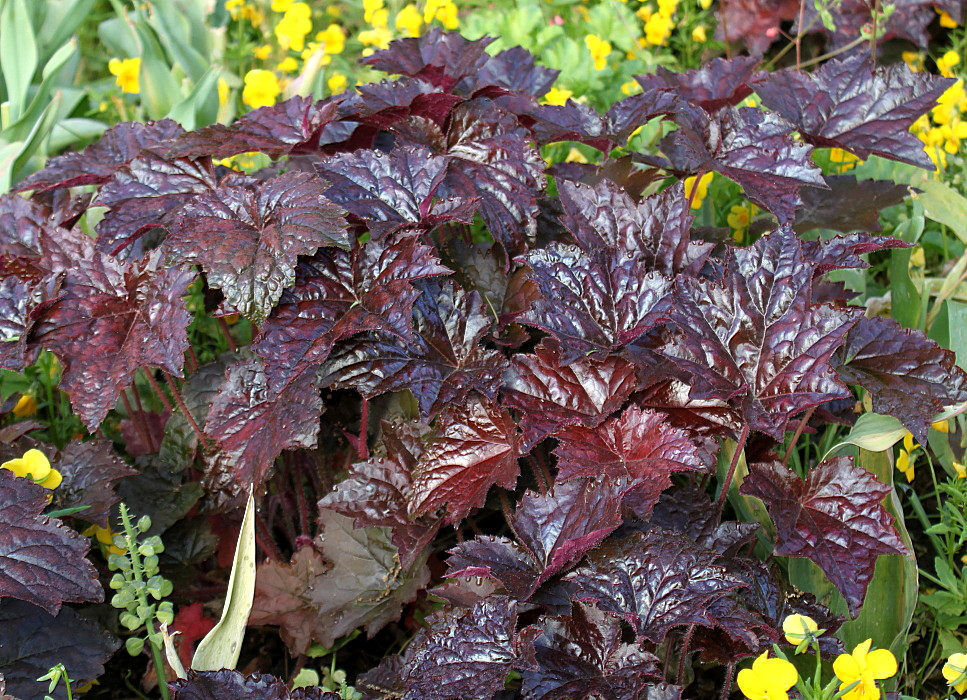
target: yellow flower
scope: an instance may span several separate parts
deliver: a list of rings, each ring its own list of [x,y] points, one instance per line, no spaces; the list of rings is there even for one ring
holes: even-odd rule
[[[712,0],[699,0],[699,4],[702,9],[704,10],[708,10],[712,3]]]
[[[953,467],[957,473],[957,477],[961,479],[967,478],[967,466],[958,462],[953,462]]]
[[[958,22],[945,11],[935,6],[935,10],[940,16],[939,23],[941,27],[948,28],[955,28],[959,26]],[[963,692],[962,690],[957,692]]]
[[[751,204],[741,204],[732,206],[727,217],[727,223],[733,230],[733,235],[737,234],[741,235],[748,227],[755,212],[755,207]]]
[[[375,28],[371,30],[365,30],[359,33],[358,37],[361,43],[365,46],[373,46],[377,48],[383,49],[387,48],[393,37],[391,32],[385,28]]]
[[[49,489],[56,489],[62,482],[62,476],[57,470],[52,468],[48,459],[40,450],[30,449],[24,453],[23,457],[6,461],[0,467],[12,471],[16,476],[29,479]]]
[[[120,555],[124,553],[124,550],[114,545],[114,538],[117,533],[113,533],[110,529],[95,525],[91,525],[82,532],[82,535],[88,537],[94,536],[97,541],[106,547],[109,553]]]
[[[12,412],[15,417],[28,417],[36,414],[38,409],[38,403],[35,397],[29,393],[25,393],[20,398],[14,407]]]
[[[949,420],[942,420],[940,421],[936,421],[931,424],[932,428],[937,431],[944,434],[948,434],[950,430]]]
[[[383,0],[363,0],[364,21],[368,23],[372,23],[375,13],[384,8],[384,4]]]
[[[270,71],[258,69],[248,71],[244,79],[244,87],[242,95],[243,103],[253,108],[275,105],[277,96],[282,92],[276,75]]]
[[[829,155],[830,163],[836,163],[838,172],[844,172],[853,168],[861,161],[858,157],[849,152],[839,148],[831,148]]]
[[[294,0],[272,0],[271,7],[272,11],[279,13],[284,13],[288,11],[292,4],[293,4]]]
[[[644,30],[647,43],[656,46],[664,45],[669,37],[674,26],[672,18],[667,15],[660,13],[656,13],[651,15],[645,23]]]
[[[924,70],[924,55],[922,52],[908,51],[904,51],[901,55],[903,60],[912,71],[919,72]]]
[[[794,614],[785,618],[782,624],[783,632],[788,643],[797,646],[804,641],[813,639],[818,629],[817,623],[810,617],[799,614]]]
[[[694,197],[692,195],[692,191],[696,186],[696,177],[692,176],[685,179],[684,184],[685,195],[686,199],[692,198],[691,208],[696,210],[701,208],[702,202],[707,194],[709,184],[713,176],[713,172],[706,172],[702,177],[697,186]]]
[[[673,16],[679,0],[657,0],[658,6],[658,12],[668,17]]]
[[[742,693],[750,700],[788,700],[788,692],[796,683],[798,679],[798,674],[794,666],[788,661],[777,658],[768,659],[768,650],[754,661],[751,669],[742,669],[737,676],[737,683]]]
[[[240,15],[241,11],[245,4],[245,0],[226,0],[225,5],[225,9],[229,11],[233,19],[238,19]]]
[[[419,37],[423,21],[421,14],[414,4],[410,3],[400,10],[395,20],[395,27],[399,30],[405,32],[407,36],[414,37]]]
[[[925,264],[925,254],[922,246],[916,246],[911,253],[911,256],[908,264],[910,269],[924,268]]]
[[[612,46],[610,42],[602,39],[595,35],[587,35],[585,38],[585,44],[591,54],[594,64],[595,70],[603,70],[607,65],[607,59],[612,51]]]
[[[950,50],[940,58],[936,60],[937,66],[941,73],[945,77],[953,77],[951,68],[960,63],[960,56],[956,51]]]
[[[701,24],[693,28],[691,36],[693,41],[697,43],[703,43],[707,41],[706,26]]]
[[[622,84],[620,88],[622,94],[629,95],[636,94],[641,91],[640,85],[634,80],[632,80]]]
[[[343,92],[346,88],[348,84],[348,81],[346,76],[340,73],[335,73],[328,79],[327,84],[331,94],[337,94]]]
[[[424,8],[423,19],[424,23],[429,24],[435,19],[439,21],[441,25],[448,29],[455,29],[459,27],[459,23],[456,5],[450,0],[428,0]]]
[[[585,164],[589,162],[586,156],[579,150],[575,147],[572,147],[569,152],[565,159],[565,162],[574,163],[580,163]]]
[[[298,70],[299,64],[295,58],[290,56],[285,58],[285,59],[277,65],[277,70],[284,73],[291,73]]]
[[[280,45],[284,49],[291,49],[298,52],[303,50],[305,42],[305,36],[312,31],[311,8],[303,2],[293,2],[286,11],[282,19],[276,27],[274,31]]]
[[[897,662],[893,654],[887,649],[878,649],[871,651],[872,639],[869,639],[855,647],[851,654],[840,654],[833,664],[834,673],[841,682],[840,691],[856,682],[854,687],[843,696],[843,700],[880,700],[881,692],[875,681],[891,678],[898,672]]]
[[[342,53],[345,47],[346,33],[340,25],[336,24],[330,24],[326,29],[316,34],[316,40],[324,45],[326,54],[333,55]]]
[[[264,60],[268,58],[272,53],[272,49],[271,45],[266,44],[261,46],[256,47],[251,51],[255,57],[260,60]]]
[[[565,105],[567,101],[573,94],[573,92],[564,88],[552,87],[546,94],[543,99],[544,103],[559,106]]]
[[[140,87],[139,78],[141,59],[138,57],[128,59],[120,59],[114,58],[109,61],[109,72],[116,77],[116,83],[124,93],[136,94],[140,94]]]
[[[948,686],[953,686],[957,693],[963,694],[967,688],[967,654],[961,653],[955,653],[949,657],[942,670],[942,674],[947,681]]]

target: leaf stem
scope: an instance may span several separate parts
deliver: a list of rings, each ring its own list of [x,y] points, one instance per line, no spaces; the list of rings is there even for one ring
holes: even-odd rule
[[[750,431],[748,424],[744,424],[733,453],[729,468],[716,503],[716,508],[720,515],[732,481],[740,457],[744,450]]]
[[[186,407],[180,395],[170,380],[170,376],[165,371],[165,376],[169,378],[168,384],[179,407],[186,419],[198,438],[203,448],[210,448],[210,443]],[[145,367],[144,374],[152,388],[158,396],[164,406],[169,412],[173,412],[173,408],[162,388],[158,384],[149,370]]]
[[[283,557],[273,541],[271,534],[261,515],[256,509],[255,526],[256,524],[256,541],[266,556],[275,561],[284,562]]]
[[[218,317],[217,322],[230,351],[234,353],[237,351],[237,345],[231,334],[228,324],[223,317]]]
[[[725,679],[723,685],[720,700],[728,700],[731,693],[731,688],[734,677],[735,665],[734,661],[730,661],[727,666]]]
[[[681,655],[679,659],[676,684],[680,686],[683,684],[685,668],[685,663],[692,637],[695,630],[695,624],[691,624],[686,631],[682,646]]]
[[[360,424],[360,429],[357,447],[357,451],[362,461],[369,460],[369,452],[367,443],[368,435],[369,411],[369,400],[364,396],[362,398]]]
[[[815,406],[806,411],[790,441],[783,459],[783,467],[787,466],[790,458],[794,451],[797,443],[816,408]]]
[[[858,38],[835,50],[808,60],[803,62],[801,66],[804,68],[834,57],[850,50],[861,44],[866,40],[862,37],[858,37]]]
[[[120,395],[129,419],[137,431],[147,447],[153,451],[154,445],[153,441],[146,430],[140,419],[141,416],[136,416],[125,390],[122,390]]]

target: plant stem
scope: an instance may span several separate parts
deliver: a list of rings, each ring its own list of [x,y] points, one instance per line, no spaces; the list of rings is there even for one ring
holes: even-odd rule
[[[541,468],[537,461],[532,454],[527,456],[527,460],[531,466],[533,473],[534,471],[535,480],[542,496],[547,496],[547,486],[548,486]]]
[[[724,505],[740,457],[744,450],[750,431],[748,424],[744,424],[735,448],[726,477],[722,485],[721,491],[716,503],[716,508],[720,515]]]
[[[800,30],[795,37],[796,61],[796,69],[801,70],[801,45],[803,34]],[[797,26],[801,29],[804,19],[805,0],[800,0],[799,17]]]
[[[256,524],[256,540],[266,556],[275,561],[282,562],[284,561],[281,553],[276,546],[273,540],[270,532],[261,515],[256,510],[255,526]]]
[[[183,413],[196,435],[203,448],[210,447],[208,440],[184,405],[183,401],[175,388],[174,388],[169,381],[169,385]],[[172,406],[163,390],[158,384],[149,370],[145,367],[144,374],[148,382],[158,396],[166,410],[173,412]]]
[[[685,663],[692,637],[695,630],[695,625],[691,624],[686,631],[679,660],[676,683],[680,686],[683,684],[685,668]]]
[[[362,397],[360,425],[360,430],[358,440],[357,449],[360,459],[364,461],[369,459],[369,452],[367,442],[368,434],[369,412],[369,402],[366,397]]]
[[[229,349],[233,353],[237,351],[237,346],[231,334],[228,324],[223,317],[218,317],[217,320],[219,326],[225,339]]]
[[[834,57],[850,50],[861,44],[866,40],[862,37],[861,36],[840,48],[809,60],[803,62],[801,67],[804,68]]]
[[[794,450],[797,443],[814,412],[816,407],[812,407],[806,411],[790,441],[783,459],[783,467],[787,466],[790,458]]]
[[[734,676],[735,664],[731,660],[727,666],[725,680],[723,684],[720,700],[728,700],[731,690],[732,683]]]
[[[126,391],[122,390],[120,395],[126,411],[127,411],[129,419],[132,423],[147,447],[153,450],[154,446],[153,441],[149,435],[141,421],[137,418],[129,400]]]
[[[201,442],[203,447],[210,447],[209,441],[187,407],[176,385],[172,376],[167,372],[162,370],[166,378],[173,397],[179,408],[189,423]]]

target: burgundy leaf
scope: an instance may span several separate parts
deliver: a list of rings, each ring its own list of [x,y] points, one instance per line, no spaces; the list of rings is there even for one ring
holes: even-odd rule
[[[466,541],[449,550],[451,555],[447,561],[448,567],[447,576],[455,578],[458,582],[461,577],[491,578],[500,583],[512,598],[523,601],[531,597],[540,585],[536,582],[541,573],[539,564],[528,550],[510,538],[486,535],[480,535],[472,540]]]
[[[49,683],[36,681],[56,664],[64,664],[75,688],[104,675],[104,665],[120,645],[119,641],[95,622],[84,618],[72,609],[65,606],[55,617],[39,608],[17,600],[5,599],[0,602],[0,668],[8,690],[14,698],[44,698]],[[66,700],[66,689],[62,683],[53,696],[57,700]]]
[[[147,150],[114,173],[113,177],[101,188],[92,206],[105,206],[110,208],[97,227],[97,246],[100,251],[115,255],[131,244],[147,229],[164,225],[174,212],[197,195],[210,192],[216,187],[216,179],[210,160],[194,161],[185,159],[167,160]],[[140,257],[140,251],[136,247],[133,257]]]
[[[340,108],[345,117],[378,128],[406,129],[410,124],[425,120],[437,128],[443,125],[452,109],[465,99],[441,90],[423,80],[404,77],[396,80],[386,80],[359,86],[357,98],[350,97]]]
[[[810,303],[810,286],[813,274],[798,239],[788,227],[783,227],[744,249],[735,249],[722,283],[679,277],[673,316],[682,334],[661,352],[693,376],[691,398],[726,400],[738,409],[750,427],[781,440],[787,421],[797,413],[830,400],[850,396],[844,385],[833,374],[829,360],[861,313],[855,309],[836,308]]]
[[[407,567],[421,554],[437,532],[441,524],[438,519],[410,518],[407,513],[408,505],[413,496],[413,473],[423,452],[422,436],[419,429],[407,423],[382,423],[384,455],[352,465],[346,478],[330,493],[320,501],[319,506],[354,518],[355,527],[387,527],[392,529],[392,542],[398,549],[403,566]]]
[[[0,468],[0,597],[11,597],[37,605],[52,615],[56,615],[63,602],[99,602],[103,600],[103,591],[97,579],[97,572],[85,558],[91,544],[58,520],[52,520],[41,514],[47,504],[45,490],[28,479],[15,476],[8,470]]]
[[[659,660],[639,643],[623,643],[620,621],[590,605],[575,603],[571,617],[548,617],[543,619],[538,628],[540,635],[532,642],[538,666],[536,670],[523,669],[523,697],[527,700],[565,700],[578,697],[600,697],[612,700],[640,700],[646,691],[646,682],[661,678]]]
[[[517,611],[515,602],[502,596],[483,600],[468,611],[440,616],[430,629],[417,638],[407,652],[403,680],[406,691],[401,700],[449,700],[454,697],[463,700],[491,700],[494,693],[503,688],[505,678],[510,671],[521,666],[516,635]]]
[[[742,419],[738,412],[726,402],[719,399],[697,399],[690,396],[690,384],[675,379],[662,379],[636,396],[635,402],[643,408],[659,411],[665,414],[670,425],[689,430],[700,436],[717,436],[726,435],[736,438],[742,429]]]
[[[224,669],[213,671],[197,671],[188,669],[187,678],[177,680],[169,684],[174,700],[338,700],[338,694],[322,690],[319,686],[309,686],[290,691],[282,679],[267,674],[255,673],[247,676],[236,670]]]
[[[833,175],[823,177],[829,189],[807,187],[800,190],[803,206],[797,214],[794,228],[799,234],[818,228],[829,229],[846,233],[857,231],[876,232],[882,230],[879,216],[881,211],[903,201],[909,193],[909,187],[889,181],[865,180],[857,181],[853,175]]]
[[[350,252],[329,248],[319,250],[313,258],[303,258],[296,269],[295,286],[283,293],[277,306],[263,325],[252,349],[267,360],[267,370],[274,386],[283,386],[310,367],[326,360],[335,342],[364,331],[378,331],[409,339],[413,337],[412,308],[421,291],[411,283],[418,279],[449,273],[448,269],[440,265],[432,248],[421,244],[420,239],[412,234],[403,232],[363,243],[355,243]]]
[[[788,70],[768,74],[755,84],[755,89],[765,106],[777,112],[796,127],[803,140],[818,146],[842,148],[866,160],[872,154],[933,170],[933,164],[924,151],[922,141],[908,130],[920,116],[927,113],[954,80],[925,73],[914,73],[903,63],[875,68],[866,54],[858,53],[851,56],[835,58],[826,62],[812,74]]]
[[[270,391],[264,361],[254,357],[242,359],[228,368],[224,384],[213,401],[204,426],[204,433],[216,441],[221,450],[206,473],[206,482],[210,490],[225,491],[234,496],[251,485],[263,483],[277,456],[286,449],[315,447],[323,405],[314,372],[305,372],[280,393]]]
[[[419,516],[444,508],[448,525],[460,521],[474,508],[484,504],[488,490],[494,485],[509,489],[514,487],[519,473],[517,459],[520,447],[520,438],[515,424],[508,415],[493,402],[472,396],[460,404],[452,404],[438,419],[437,436],[429,442],[415,469],[409,507],[410,516]]]
[[[444,32],[438,27],[433,27],[425,34],[417,38],[404,38],[393,41],[387,49],[377,51],[361,62],[380,71],[391,74],[400,74],[418,78],[448,91],[464,77],[477,74],[490,60],[484,49],[494,40],[488,37],[470,41],[456,32]]]
[[[866,269],[870,264],[858,256],[871,252],[893,248],[906,248],[912,245],[890,235],[876,236],[863,232],[856,232],[850,234],[823,240],[808,241],[803,243],[803,256],[814,266],[814,275],[818,276],[835,269]]]
[[[492,325],[492,318],[476,292],[465,293],[451,282],[425,280],[414,285],[424,290],[414,305],[414,325],[416,332],[413,341],[408,343],[384,332],[364,334],[353,340],[339,344],[322,370],[325,385],[356,388],[366,397],[409,388],[416,397],[423,417],[426,421],[450,404],[463,402],[473,390],[491,398],[496,395],[506,361],[499,352],[485,348],[480,343]]]
[[[642,505],[649,502],[653,505],[663,491],[671,485],[670,475],[677,471],[706,470],[711,459],[704,447],[694,442],[688,431],[668,425],[663,414],[644,410],[632,404],[621,416],[610,419],[595,428],[571,425],[557,432],[556,436],[560,442],[554,453],[558,458],[558,478],[562,480],[603,475],[610,479],[620,479],[636,493],[636,502]]]
[[[285,289],[294,283],[297,255],[311,255],[324,246],[349,247],[350,241],[343,216],[338,209],[324,198],[325,185],[321,179],[308,173],[288,172],[263,183],[223,184],[213,191],[198,195],[186,204],[168,226],[169,232],[165,246],[172,258],[191,263],[200,263],[207,273],[209,285],[220,288],[230,306],[257,322],[264,321]]]
[[[638,635],[656,643],[663,641],[669,629],[677,625],[711,625],[712,621],[707,610],[709,603],[741,584],[713,563],[714,554],[698,547],[683,535],[660,529],[653,529],[645,533],[637,532],[623,539],[610,541],[592,551],[587,558],[587,563],[566,577],[579,585],[577,600],[596,600],[600,609],[615,614],[630,623]]]
[[[216,360],[199,368],[189,376],[180,389],[183,402],[195,421],[200,426],[204,425],[210,408],[223,384],[228,366],[235,363],[238,358],[232,353],[225,353]],[[199,447],[197,434],[181,410],[172,413],[165,424],[158,454],[160,461],[173,471],[181,471],[194,463]]]
[[[809,470],[805,481],[779,463],[753,464],[740,489],[743,494],[758,497],[766,503],[777,531],[775,555],[807,557],[820,567],[846,600],[851,616],[855,617],[861,608],[878,556],[882,554],[909,555],[907,549],[897,534],[882,501],[893,490],[864,469],[854,466],[850,457],[835,457]]]
[[[799,0],[731,0],[722,8],[723,18],[716,31],[715,39],[730,42],[742,41],[753,56],[762,56],[773,42],[781,36],[780,31],[783,22],[787,22],[796,18],[800,8]]]
[[[91,257],[94,249],[94,240],[77,228],[66,229],[58,223],[55,213],[47,206],[17,195],[9,194],[0,196],[0,255],[7,256],[5,274],[17,274],[25,279],[40,278],[47,274],[56,274],[74,267],[77,261]]]
[[[929,26],[938,19],[937,10],[943,9],[960,23],[964,15],[964,6],[960,0],[896,0],[893,10],[885,22],[881,21],[877,28],[884,33],[877,40],[881,44],[895,38],[905,39],[923,49],[930,48]],[[804,5],[803,26],[826,37],[828,50],[840,50],[857,37],[871,21],[871,9],[865,0],[842,0],[835,9],[835,27],[832,32],[824,26],[814,6]],[[792,29],[795,33],[799,29],[794,25]]]
[[[504,374],[503,405],[520,410],[525,446],[532,446],[561,427],[575,424],[593,429],[622,406],[637,384],[632,366],[623,359],[613,356],[597,359],[594,355],[577,359],[568,363],[562,362],[560,352],[554,343],[543,342],[532,355],[519,354],[514,357],[509,368]]]
[[[158,253],[136,262],[121,262],[100,253],[77,261],[67,273],[62,294],[47,306],[33,331],[32,344],[55,352],[64,365],[62,388],[70,395],[73,409],[92,432],[115,405],[121,392],[130,382],[136,370],[145,367],[156,367],[180,377],[188,344],[187,329],[191,319],[183,300],[194,277],[193,273],[183,266],[163,267]]]
[[[227,158],[244,152],[259,151],[275,159],[293,153],[313,152],[318,144],[320,134],[324,126],[336,118],[338,102],[315,101],[310,97],[297,96],[273,105],[256,109],[243,115],[231,125],[214,124],[185,134],[176,139],[167,152],[169,158],[209,156],[213,158]]]
[[[810,147],[791,138],[792,126],[776,115],[758,109],[725,107],[711,115],[701,108],[692,107],[675,114],[674,119],[680,128],[662,140],[661,148],[677,171],[692,174],[716,171],[738,183],[749,199],[775,214],[780,223],[791,222],[801,201],[797,190],[803,185],[825,187],[820,171],[809,159]]]
[[[111,443],[101,438],[86,442],[72,441],[52,459],[52,465],[61,475],[64,481],[54,492],[56,508],[61,509],[83,506],[89,507],[76,514],[79,518],[103,527],[110,527],[110,510],[120,500],[114,489],[118,480],[136,473],[115,452]]]
[[[39,282],[21,277],[11,271],[7,260],[0,260],[0,369],[22,371],[26,364],[26,341],[34,322],[34,311],[42,300],[42,295]]]
[[[837,369],[842,381],[862,386],[871,394],[874,411],[895,416],[922,442],[926,441],[927,431],[935,414],[940,413],[945,406],[967,400],[967,376],[955,363],[955,355],[924,335],[921,331],[903,328],[894,320],[881,317],[869,318],[863,317],[850,332],[836,358]]]
[[[636,76],[635,79],[644,90],[661,89],[670,90],[687,102],[711,112],[723,107],[736,105],[754,92],[751,83],[760,61],[754,57],[740,56],[732,59],[714,58],[699,68],[679,73],[673,72],[661,66],[657,67],[654,73]]]
[[[479,71],[467,75],[458,88],[458,92],[471,94],[483,88],[497,86],[512,91],[526,93],[534,97],[541,97],[547,93],[553,85],[560,72],[537,64],[533,55],[520,46],[514,46],[489,57]]]
[[[118,124],[106,131],[101,139],[82,151],[63,154],[50,159],[43,170],[33,174],[17,185],[15,191],[42,191],[103,183],[108,181],[118,168],[136,158],[143,149],[164,150],[175,138],[184,133],[183,128],[169,118],[156,122],[126,122]]]
[[[373,236],[380,236],[402,228],[425,231],[447,221],[471,222],[478,201],[459,197],[440,199],[436,194],[445,177],[450,158],[434,155],[425,149],[408,147],[395,148],[389,155],[371,151],[359,151],[349,154],[342,154],[317,166],[317,170],[334,184],[325,192],[327,197],[364,221]]]
[[[129,416],[120,420],[119,427],[126,452],[133,457],[139,457],[158,452],[158,447],[163,439],[165,426],[170,416],[170,411],[159,412],[134,410]]]
[[[754,537],[759,527],[758,523],[747,523],[735,521],[720,522],[719,514],[704,490],[693,484],[683,486],[665,491],[650,514],[650,524],[669,530],[674,530],[685,534],[703,548],[727,558],[733,557],[741,547],[749,543]],[[641,518],[648,515],[636,514]]]

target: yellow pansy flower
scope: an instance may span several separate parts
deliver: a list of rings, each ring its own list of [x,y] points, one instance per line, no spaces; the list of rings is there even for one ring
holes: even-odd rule
[[[16,476],[30,479],[48,489],[56,489],[62,482],[62,476],[57,470],[52,468],[47,457],[39,449],[29,449],[24,453],[23,457],[6,461],[0,467],[12,471]]]
[[[383,0],[363,0],[364,21],[368,23],[372,23],[375,13],[385,8]]]
[[[788,700],[788,692],[796,683],[798,679],[798,673],[793,665],[784,659],[774,658],[768,658],[768,650],[755,660],[751,668],[741,670],[736,678],[740,691],[750,700]]]
[[[942,669],[942,674],[946,681],[948,686],[952,686],[957,693],[963,694],[967,689],[967,654],[961,653],[955,653],[950,656]]]
[[[693,41],[697,43],[703,43],[707,41],[707,37],[706,28],[704,24],[700,24],[693,28],[691,35]]]
[[[124,550],[114,545],[114,538],[117,533],[113,533],[110,529],[95,525],[91,525],[81,533],[85,537],[95,537],[98,542],[105,546],[109,553],[120,555],[124,553]]]
[[[289,9],[295,0],[272,0],[271,7],[272,11],[279,13],[284,13],[289,10]]]
[[[707,194],[709,185],[714,174],[713,172],[708,172],[703,174],[701,180],[697,184],[697,188],[693,197],[692,194],[693,188],[696,188],[696,176],[691,176],[685,179],[684,184],[685,195],[686,199],[691,198],[691,208],[696,210],[701,208],[702,202]]]
[[[656,13],[651,15],[645,23],[644,30],[646,43],[656,46],[660,46],[665,44],[674,26],[672,18],[662,13]]]
[[[331,94],[337,94],[343,92],[346,88],[348,84],[348,80],[346,76],[340,73],[335,73],[326,81]]]
[[[595,35],[587,35],[585,38],[585,44],[591,54],[595,70],[603,70],[607,65],[607,59],[612,51],[612,46],[610,42],[602,39]]]
[[[12,411],[13,415],[17,417],[28,417],[36,414],[38,409],[38,403],[35,397],[29,393],[24,393],[17,402]]]
[[[260,46],[256,47],[251,51],[255,57],[260,60],[265,60],[271,55],[272,51],[272,46],[267,44]]]
[[[958,478],[962,479],[967,478],[967,466],[958,462],[953,462],[953,467],[956,473]]]
[[[292,56],[286,58],[277,65],[277,70],[284,73],[292,73],[299,69],[299,62]]]
[[[810,617],[799,614],[794,614],[786,617],[783,621],[782,628],[788,643],[797,646],[804,641],[813,639],[818,630],[818,624]]]
[[[861,162],[858,157],[849,152],[839,148],[831,148],[829,156],[830,162],[837,164],[837,168],[838,172],[844,172],[853,169],[857,164]]]
[[[384,27],[380,27],[369,30],[365,30],[359,33],[358,37],[361,43],[365,46],[371,46],[382,49],[387,48],[393,37],[392,33]]]
[[[455,29],[459,27],[459,23],[456,5],[450,0],[427,0],[425,7],[424,5],[423,19],[424,23],[429,24],[435,20],[439,21],[441,25],[448,29]]]
[[[311,8],[305,2],[293,2],[287,10],[283,18],[275,28],[274,32],[282,49],[291,49],[300,53],[304,48],[306,35],[312,31]]]
[[[631,80],[622,84],[620,87],[622,94],[628,95],[632,95],[641,92],[641,88],[639,84],[635,80]]]
[[[315,39],[324,46],[325,54],[334,55],[342,53],[345,47],[346,34],[343,28],[337,24],[330,24],[326,29],[317,33]]]
[[[954,77],[952,73],[952,68],[960,63],[960,56],[956,51],[950,50],[936,61],[938,69],[944,77]]]
[[[757,212],[755,205],[751,204],[744,204],[734,205],[730,208],[730,212],[727,217],[727,223],[733,230],[733,236],[738,239],[742,237],[749,226],[752,219]]]
[[[422,16],[415,4],[411,3],[402,8],[397,15],[395,22],[395,27],[399,30],[403,31],[407,36],[414,37],[419,37],[423,21]]]
[[[915,458],[914,454],[916,449],[921,445],[914,443],[912,434],[907,432],[903,439],[903,443],[896,461],[896,468],[906,476],[908,482],[912,482],[914,475]]]
[[[110,73],[115,76],[117,85],[121,88],[122,92],[132,94],[140,94],[140,88],[139,77],[141,61],[139,57],[128,59],[120,59],[114,58],[110,60],[108,65]]]
[[[712,0],[699,0],[699,4],[702,9],[704,10],[708,10],[712,3]]]
[[[545,95],[543,99],[544,103],[552,105],[561,106],[565,105],[567,101],[573,94],[573,92],[564,88],[552,87]]]
[[[939,22],[940,26],[946,28],[955,28],[959,26],[958,22],[943,9],[935,7],[935,11],[940,15]]]
[[[871,651],[872,639],[868,639],[856,646],[851,654],[840,654],[834,662],[833,669],[836,676],[841,682],[840,691],[856,682],[854,687],[843,695],[843,700],[880,700],[881,692],[877,685],[876,681],[890,678],[898,672],[897,662],[893,654],[887,649],[877,649]]]
[[[243,103],[250,107],[255,108],[274,105],[278,96],[281,92],[281,87],[275,74],[270,71],[259,69],[253,69],[248,72],[244,79],[244,87],[242,95]]]
[[[671,17],[677,8],[678,0],[657,0],[659,13]]]

